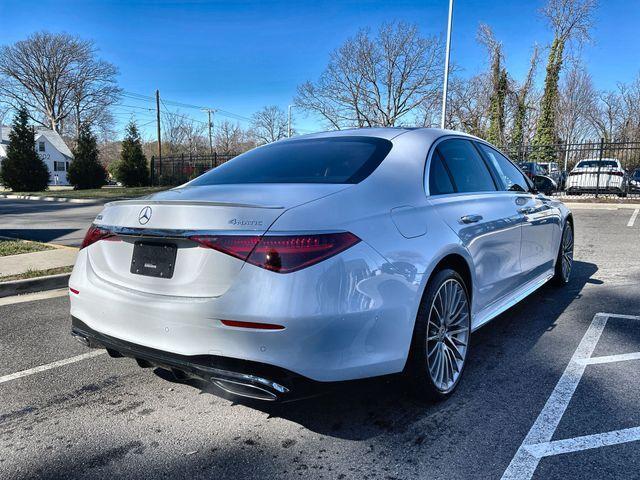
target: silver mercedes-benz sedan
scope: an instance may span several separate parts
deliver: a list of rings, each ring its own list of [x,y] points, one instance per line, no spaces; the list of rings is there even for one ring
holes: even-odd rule
[[[468,357],[471,333],[552,279],[558,286],[569,282],[573,257],[573,218],[563,203],[536,193],[531,181],[504,154],[480,139],[452,131],[434,129],[374,128],[323,133],[297,137],[256,148],[179,187],[141,199],[108,203],[88,231],[70,280],[72,333],[89,347],[105,348],[113,356],[133,357],[141,367],[161,367],[181,378],[198,378],[236,395],[269,400],[292,398],[308,386],[402,372],[419,394],[429,398],[446,398],[458,385]]]

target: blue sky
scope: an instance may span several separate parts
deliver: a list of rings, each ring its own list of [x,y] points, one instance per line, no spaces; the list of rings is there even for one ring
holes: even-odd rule
[[[417,23],[424,35],[445,35],[448,0],[344,1],[249,1],[181,2],[113,1],[109,2],[48,0],[0,0],[0,44],[12,43],[37,30],[64,31],[95,41],[103,58],[117,65],[120,70],[119,83],[125,91],[152,95],[157,87],[165,99],[222,109],[247,118],[264,105],[276,104],[285,109],[295,94],[296,86],[308,79],[315,80],[327,63],[330,53],[361,27],[375,28],[385,21],[402,20]],[[548,45],[551,34],[537,13],[542,1],[456,0],[451,58],[469,76],[485,68],[485,54],[474,40],[479,22],[489,23],[504,45],[509,73],[517,79],[524,75],[533,44]],[[602,0],[596,14],[593,42],[583,47],[581,53],[598,89],[613,88],[617,82],[630,82],[640,71],[640,41],[637,34],[640,21],[640,1]],[[126,121],[133,110],[141,123],[152,122],[152,113],[123,106],[116,109],[118,119]],[[296,113],[295,124],[302,131],[318,130],[322,125],[316,120]],[[204,120],[206,115],[195,110],[181,109],[182,113]],[[147,106],[144,102],[123,99],[122,105]]]

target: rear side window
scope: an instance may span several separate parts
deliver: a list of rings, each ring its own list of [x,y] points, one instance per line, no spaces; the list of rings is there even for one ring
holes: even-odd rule
[[[489,162],[493,167],[503,185],[504,190],[510,191],[525,192],[528,190],[528,184],[523,174],[511,161],[495,150],[481,143],[476,143],[485,155]]]
[[[455,192],[450,176],[444,165],[440,154],[436,151],[432,157],[430,165],[429,180],[429,190],[430,194],[435,195],[453,193]]]
[[[249,151],[202,175],[189,184],[194,186],[228,184],[281,183],[326,183],[341,184],[358,183],[370,175],[380,164],[392,148],[392,143],[385,139],[369,137],[332,137],[326,138],[278,142]]]
[[[611,161],[587,160],[583,160],[578,163],[577,168],[596,168],[600,165],[601,168],[617,168],[618,166],[617,161]]]
[[[473,145],[469,141],[461,139],[452,139],[441,142],[437,147],[435,151],[440,155],[444,164],[450,175],[455,191],[463,193],[468,192],[472,192],[495,191],[496,189],[493,179],[486,165]]]

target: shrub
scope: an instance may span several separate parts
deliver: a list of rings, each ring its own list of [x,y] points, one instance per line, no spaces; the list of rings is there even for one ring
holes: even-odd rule
[[[49,179],[49,172],[47,166],[38,155],[35,150],[34,131],[28,124],[28,114],[25,108],[21,108],[14,119],[9,139],[6,158],[2,162],[0,174],[2,182],[5,186],[16,192],[25,191],[40,191],[46,189]]]
[[[106,180],[107,174],[105,169],[98,159],[98,151],[96,139],[88,125],[83,125],[80,130],[76,147],[74,150],[74,158],[69,167],[67,173],[67,178],[69,182],[76,189],[87,189],[100,188],[106,184]]]
[[[149,183],[149,170],[147,164],[147,160],[142,149],[142,144],[139,132],[135,124],[132,120],[127,127],[126,136],[122,143],[122,147],[121,156],[114,169],[115,176],[117,180],[127,187],[147,186]]]

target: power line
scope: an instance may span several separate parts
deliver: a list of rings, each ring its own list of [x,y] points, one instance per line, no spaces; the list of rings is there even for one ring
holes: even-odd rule
[[[174,106],[183,108],[196,109],[201,111],[209,109],[214,110],[221,115],[227,117],[242,121],[251,122],[251,118],[246,117],[235,113],[217,108],[202,106],[176,101],[162,99],[162,103],[166,105]],[[123,96],[134,99],[152,102],[156,100],[153,97],[133,92],[124,91]]]

